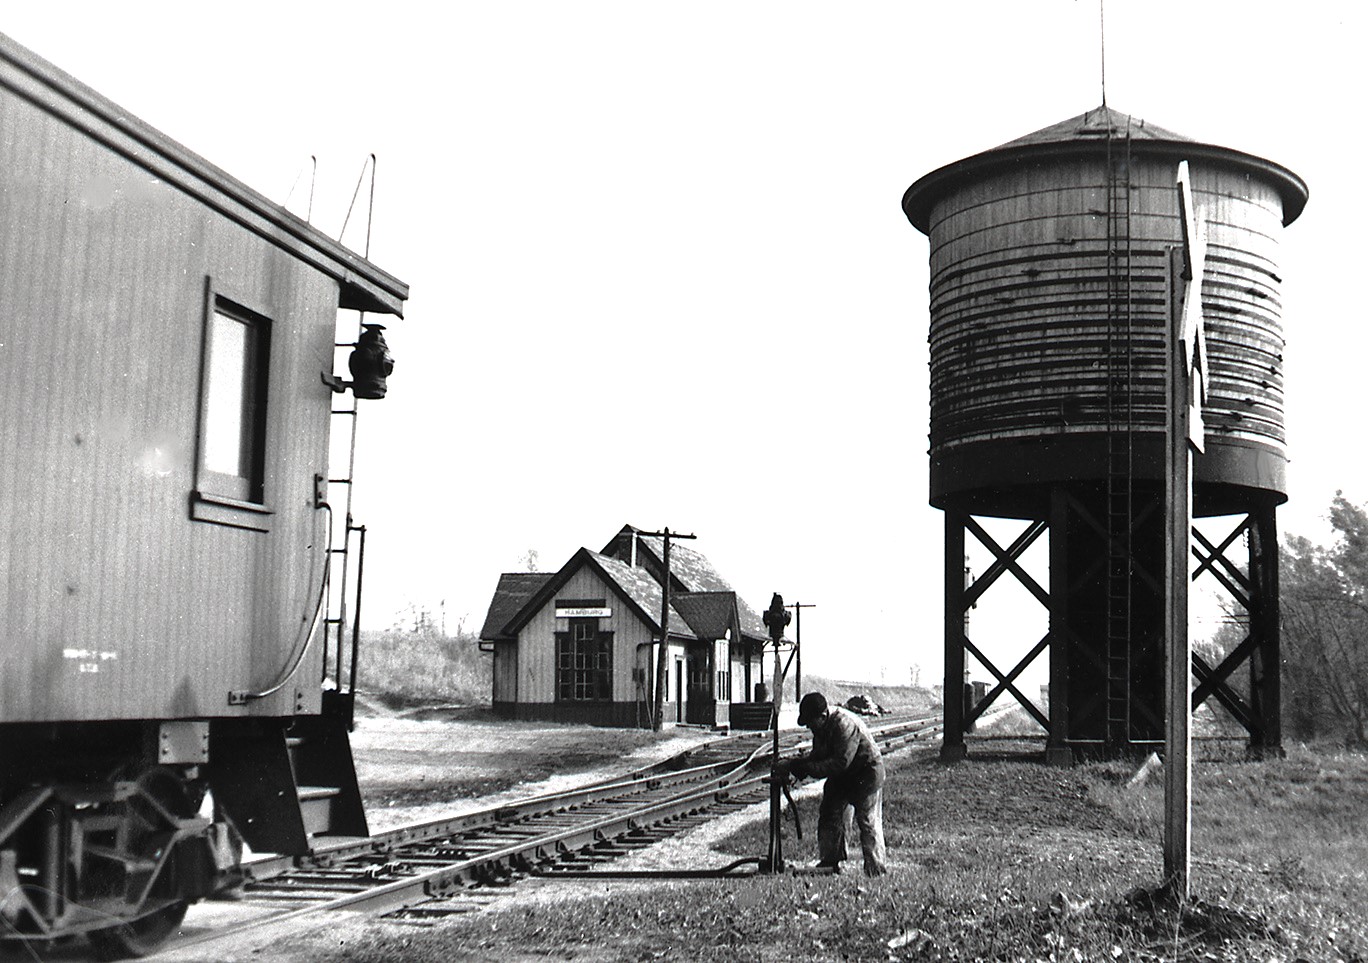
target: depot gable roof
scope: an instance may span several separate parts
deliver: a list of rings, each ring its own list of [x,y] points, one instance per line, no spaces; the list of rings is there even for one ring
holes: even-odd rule
[[[501,575],[479,636],[482,640],[490,641],[512,637],[505,635],[502,628],[514,618],[527,602],[531,598],[553,578],[555,573],[505,573]]]
[[[512,641],[522,629],[548,603],[575,574],[589,567],[609,590],[655,633],[659,634],[662,603],[663,538],[642,535],[629,524],[599,553],[582,547],[556,573],[506,573],[501,576],[480,634],[481,641]],[[672,541],[670,564],[671,574],[670,637],[688,639],[723,639],[735,625],[744,639],[764,641],[767,637],[761,620],[701,553]]]
[[[662,597],[662,587],[647,573],[615,559],[581,547],[559,571],[548,576],[535,592],[525,596],[512,615],[499,628],[492,625],[496,607],[502,611],[511,607],[511,600],[500,600],[498,591],[506,588],[503,575],[481,635],[481,640],[490,641],[515,638],[520,630],[540,611],[573,576],[587,566],[596,573],[617,598],[654,631],[659,632]],[[691,637],[687,623],[671,602],[671,636]]]
[[[670,569],[673,582],[687,593],[730,593],[736,601],[741,631],[745,637],[762,641],[769,638],[760,618],[703,554],[678,541],[671,541]],[[650,560],[651,567],[659,572],[663,567],[664,537],[643,534],[633,526],[626,524],[604,550],[607,554],[615,549],[623,535],[636,534],[638,552],[644,552]]]

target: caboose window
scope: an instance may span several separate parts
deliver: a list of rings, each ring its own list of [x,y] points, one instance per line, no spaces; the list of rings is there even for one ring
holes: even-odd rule
[[[612,697],[612,632],[599,632],[597,619],[571,619],[568,631],[556,632],[557,650],[557,701],[610,701]]]
[[[196,501],[247,510],[248,516],[225,514],[222,510],[196,509],[195,518],[262,529],[261,520],[249,516],[254,508],[264,513],[264,471],[270,320],[218,296],[213,296],[206,320]]]

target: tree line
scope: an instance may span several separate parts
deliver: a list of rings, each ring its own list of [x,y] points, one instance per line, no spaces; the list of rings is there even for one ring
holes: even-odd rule
[[[1279,569],[1281,650],[1282,720],[1284,736],[1300,741],[1335,740],[1355,748],[1368,749],[1368,507],[1355,505],[1338,491],[1330,506],[1331,539],[1324,545],[1292,533],[1283,538]],[[1249,628],[1247,615],[1232,598],[1221,600],[1227,620],[1211,640],[1193,646],[1215,664],[1242,642]],[[1213,704],[1214,722],[1232,735],[1241,729],[1239,725]],[[1229,682],[1247,698],[1247,685],[1236,674]]]
[[[1331,504],[1329,518],[1335,536],[1328,545],[1320,545],[1305,537],[1290,534],[1285,540],[1280,570],[1284,733],[1299,740],[1341,735],[1346,745],[1368,749],[1368,511],[1337,492]]]

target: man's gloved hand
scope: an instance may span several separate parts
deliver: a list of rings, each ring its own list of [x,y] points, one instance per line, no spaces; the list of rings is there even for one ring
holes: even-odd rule
[[[789,761],[787,767],[787,771],[790,776],[796,780],[806,778],[808,771],[807,760],[803,756]]]

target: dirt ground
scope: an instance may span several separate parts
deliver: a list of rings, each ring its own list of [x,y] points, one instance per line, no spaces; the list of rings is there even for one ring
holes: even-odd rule
[[[660,732],[500,720],[484,709],[453,706],[400,710],[372,704],[360,705],[351,741],[371,832],[478,810],[531,795],[558,792],[632,772],[719,737],[720,733],[700,728],[673,728]],[[215,957],[193,947],[158,954],[167,961],[202,963],[269,958],[287,963],[306,963],[325,948],[352,942],[377,924],[369,918],[340,914],[307,926],[285,945],[262,946],[260,935],[249,930],[229,948],[219,948]],[[239,923],[240,904],[209,902],[196,905],[187,919],[187,933]],[[514,891],[534,906],[539,900],[564,898],[567,891],[564,884],[548,889],[533,884]],[[83,943],[48,959],[57,961],[85,959]]]
[[[371,831],[380,831],[402,824],[460,814],[528,795],[557,792],[645,767],[717,737],[719,733],[699,728],[674,728],[661,733],[549,723],[518,722],[496,719],[487,710],[449,707],[394,712],[368,706],[359,716],[351,740]]]

